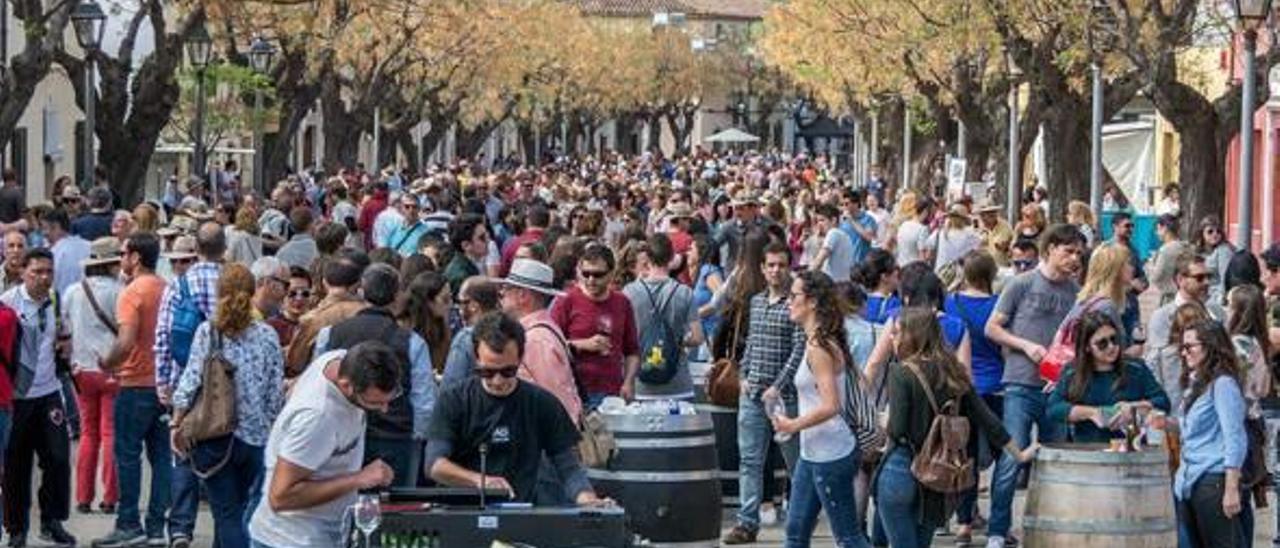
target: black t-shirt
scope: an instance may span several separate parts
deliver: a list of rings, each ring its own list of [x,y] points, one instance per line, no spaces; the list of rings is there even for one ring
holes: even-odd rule
[[[5,186],[0,188],[0,222],[7,223],[13,223],[20,219],[25,206],[25,192],[21,187],[15,186],[11,187]]]
[[[533,501],[541,456],[555,454],[574,446],[579,441],[579,434],[559,401],[547,391],[524,381],[509,395],[501,398],[487,394],[478,377],[470,377],[464,382],[444,391],[435,406],[428,435],[429,439],[451,442],[453,451],[447,457],[454,463],[473,471],[480,471],[480,446],[487,441],[486,475],[504,477],[514,488],[518,501]]]

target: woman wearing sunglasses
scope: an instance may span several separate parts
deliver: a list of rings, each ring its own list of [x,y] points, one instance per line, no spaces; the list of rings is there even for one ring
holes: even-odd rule
[[[1074,362],[1065,368],[1049,399],[1048,414],[1050,421],[1065,421],[1068,425],[1068,439],[1075,443],[1106,442],[1115,437],[1130,423],[1132,408],[1144,415],[1154,409],[1168,412],[1170,408],[1169,398],[1150,370],[1139,362],[1122,356],[1119,328],[1112,315],[1099,311],[1084,314],[1076,325]]]
[[[1222,224],[1217,216],[1210,215],[1202,219],[1199,224],[1199,229],[1195,241],[1198,253],[1205,258],[1205,262],[1210,274],[1209,283],[1209,294],[1211,302],[1222,303],[1225,294],[1224,283],[1226,279],[1228,266],[1236,249],[1226,240],[1222,232]]]

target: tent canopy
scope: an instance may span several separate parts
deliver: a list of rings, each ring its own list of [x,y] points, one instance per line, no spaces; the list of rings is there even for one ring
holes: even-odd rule
[[[704,139],[703,142],[718,143],[752,143],[759,142],[760,138],[745,132],[736,128],[732,128],[719,132]]]

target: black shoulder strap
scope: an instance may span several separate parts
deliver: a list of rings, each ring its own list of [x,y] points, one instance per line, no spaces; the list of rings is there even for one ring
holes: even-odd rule
[[[113,335],[118,335],[118,327],[114,320],[104,312],[94,294],[89,283],[89,279],[86,278],[81,281],[81,286],[90,305],[99,321],[110,330]]]

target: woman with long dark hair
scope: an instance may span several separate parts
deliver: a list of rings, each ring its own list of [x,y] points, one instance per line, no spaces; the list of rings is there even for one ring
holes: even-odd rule
[[[1226,330],[1213,321],[1202,321],[1184,331],[1180,345],[1180,352],[1184,362],[1182,384],[1187,391],[1181,425],[1182,442],[1179,466],[1174,477],[1174,493],[1181,536],[1191,547],[1236,547],[1244,544],[1242,512],[1243,489],[1240,479],[1248,443],[1245,429],[1246,407],[1238,358]]]
[[[832,281],[824,272],[806,271],[797,275],[791,286],[790,318],[804,328],[807,339],[803,364],[797,369],[794,381],[799,405],[798,416],[792,419],[778,413],[773,416],[775,432],[800,436],[800,459],[795,468],[790,495],[790,511],[786,526],[786,548],[807,547],[821,510],[825,510],[837,545],[843,547],[865,547],[867,543],[864,532],[857,527],[855,517],[854,480],[858,463],[857,440],[840,413],[844,400],[846,375],[857,374],[848,355],[844,322],[846,304]]]
[[[1250,285],[1244,285],[1233,288],[1227,296],[1228,308],[1227,329],[1241,362],[1245,383],[1244,388],[1247,398],[1251,403],[1251,408],[1260,399],[1271,395],[1273,387],[1272,374],[1268,367],[1268,358],[1271,354],[1268,321],[1266,311],[1267,303],[1260,288]]]
[[[910,470],[913,456],[921,449],[936,412],[932,400],[940,406],[948,402],[956,402],[960,414],[968,418],[973,431],[983,431],[990,441],[1021,462],[1030,462],[1037,447],[1019,448],[998,419],[979,398],[964,367],[946,346],[933,308],[912,307],[903,310],[894,326],[896,351],[902,363],[890,369],[888,391],[890,398],[887,434],[891,444],[880,466],[875,483],[877,509],[886,530],[890,547],[927,547],[931,545],[934,531],[948,519],[947,495],[930,490],[919,484]]]
[[[727,357],[740,357],[743,347],[747,344],[745,340],[733,340],[732,334],[738,329],[744,333],[752,297],[767,287],[763,271],[764,251],[770,241],[767,233],[762,230],[753,229],[746,236],[733,269],[710,302],[699,307],[699,316],[705,317],[718,311],[722,319],[728,319],[728,324],[722,321],[712,345],[712,354],[715,359]]]
[[[215,546],[244,548],[250,545],[245,516],[246,508],[258,501],[250,500],[251,489],[262,482],[264,452],[273,422],[284,404],[283,379],[283,354],[276,332],[264,322],[256,319],[252,299],[255,287],[254,277],[247,267],[237,262],[223,266],[218,282],[216,308],[213,316],[199,326],[194,336],[188,363],[173,395],[174,412],[173,425],[180,425],[200,392],[207,358],[216,352],[234,368],[236,407],[236,429],[232,435],[199,443],[192,447],[173,429],[172,444],[175,450],[188,454],[193,469],[212,473],[203,480],[215,520]]]
[[[1171,410],[1169,398],[1149,369],[1140,362],[1123,357],[1120,327],[1113,315],[1094,310],[1083,315],[1076,324],[1075,341],[1075,360],[1065,368],[1049,399],[1047,415],[1051,421],[1064,422],[1068,425],[1068,438],[1073,442],[1107,442],[1110,438],[1122,437],[1121,429],[1130,423],[1132,408],[1145,415],[1155,408],[1167,413]]]
[[[1205,216],[1199,223],[1197,235],[1194,239],[1197,253],[1205,258],[1205,265],[1209,271],[1209,298],[1214,302],[1221,302],[1226,291],[1224,287],[1226,279],[1228,266],[1236,250],[1225,237],[1221,221],[1216,215]]]
[[[448,321],[452,298],[447,279],[439,273],[429,271],[416,275],[399,297],[397,318],[401,325],[412,330],[424,339],[431,350],[432,366],[436,374],[443,373],[452,334]]]

